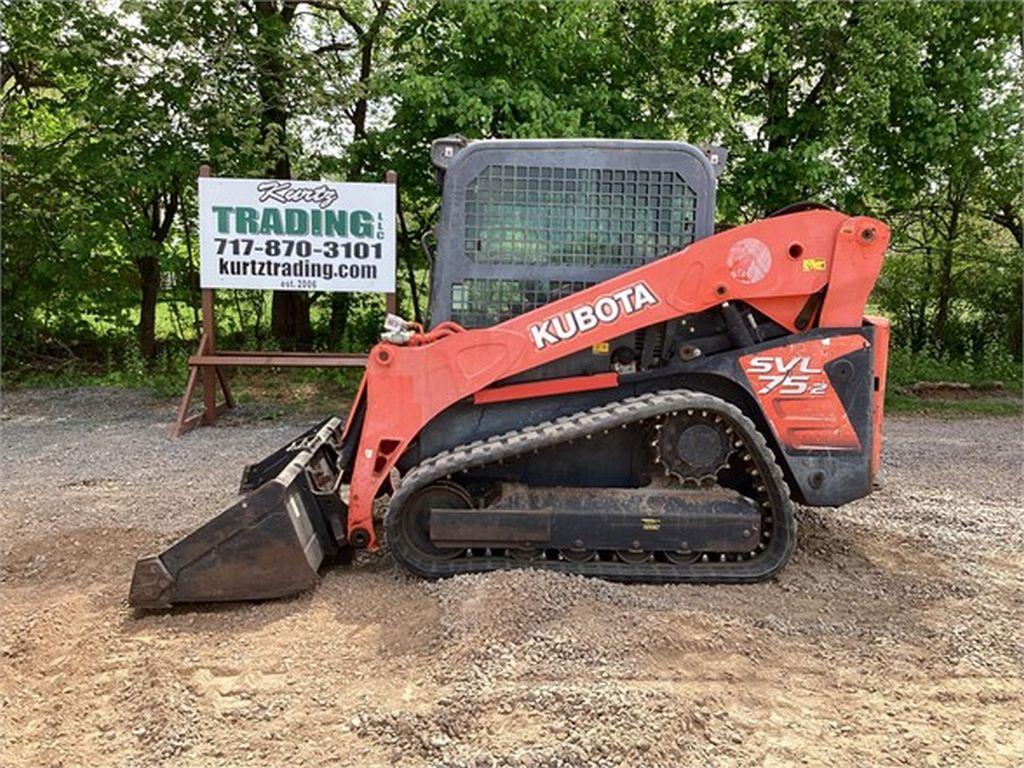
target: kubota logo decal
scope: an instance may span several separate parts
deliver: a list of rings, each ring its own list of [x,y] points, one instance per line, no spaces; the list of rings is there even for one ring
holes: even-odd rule
[[[753,285],[763,280],[771,270],[773,259],[769,247],[763,242],[755,238],[745,238],[735,242],[730,246],[726,259],[726,264],[733,279],[742,284]]]
[[[573,338],[578,334],[594,329],[599,325],[613,323],[623,316],[631,315],[648,306],[658,305],[659,299],[644,282],[638,282],[612,294],[600,297],[593,301],[581,305],[561,314],[530,325],[529,330],[532,340],[538,350]]]
[[[828,386],[825,381],[811,382],[811,377],[822,373],[822,369],[812,367],[809,356],[797,356],[787,360],[780,356],[756,356],[751,358],[745,370],[751,381],[756,381],[758,395],[776,392],[781,395],[802,395],[819,396],[824,394]]]

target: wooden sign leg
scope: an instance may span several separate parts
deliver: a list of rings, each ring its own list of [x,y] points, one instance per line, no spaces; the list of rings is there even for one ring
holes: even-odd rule
[[[202,413],[189,417],[188,413],[199,377],[199,366],[190,365],[188,378],[186,387],[179,405],[175,421],[168,433],[170,437],[175,438],[196,427],[202,418]],[[202,352],[207,347],[207,338],[205,332],[201,337],[198,351]]]
[[[176,438],[195,427],[198,420],[194,416],[191,420],[187,418],[188,411],[198,379],[198,368],[195,366],[190,366],[186,388],[178,408],[176,419],[169,432],[170,438]]]
[[[204,365],[202,368],[203,392],[203,423],[208,425],[213,424],[216,418],[216,373],[214,367]]]
[[[212,425],[220,413],[235,405],[224,374],[217,365],[202,365],[203,401],[202,423]],[[200,347],[200,354],[212,356],[216,355],[216,329],[214,303],[214,291],[210,289],[203,289],[202,293],[203,337],[206,343]],[[224,394],[225,402],[219,405],[216,403],[218,385]]]
[[[190,365],[188,382],[178,409],[177,417],[169,432],[170,437],[177,437],[201,424],[212,425],[218,416],[226,410],[235,406],[235,401],[233,397],[224,371],[215,364]],[[216,353],[214,307],[214,297],[212,289],[203,289],[202,300],[203,331],[201,335],[198,352],[201,357],[213,357]],[[188,411],[201,376],[203,395],[203,404],[199,413],[189,416]],[[217,391],[219,387],[223,395],[224,402],[217,404]]]
[[[226,408],[234,408],[236,403],[233,397],[223,368],[219,366],[215,367],[216,372],[224,398]]]

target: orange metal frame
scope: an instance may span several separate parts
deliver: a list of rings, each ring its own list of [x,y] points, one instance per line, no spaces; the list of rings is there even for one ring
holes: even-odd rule
[[[877,220],[818,209],[759,221],[706,238],[681,251],[490,328],[466,330],[447,322],[427,333],[414,335],[408,346],[380,343],[370,351],[356,403],[365,399],[365,415],[353,466],[349,497],[348,533],[375,545],[372,517],[372,503],[398,459],[425,425],[448,407],[472,395],[477,402],[540,396],[615,385],[608,374],[595,375],[592,382],[581,382],[579,377],[553,382],[492,387],[495,382],[639,329],[735,300],[746,302],[794,333],[797,317],[810,296],[827,287],[817,327],[860,327],[865,303],[878,275],[889,239],[889,229]],[[353,406],[346,429],[351,429]]]

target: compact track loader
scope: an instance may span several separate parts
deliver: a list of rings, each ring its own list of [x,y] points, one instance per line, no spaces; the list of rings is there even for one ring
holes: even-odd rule
[[[432,154],[444,187],[431,291],[431,330],[391,317],[382,341],[370,351],[362,384],[346,418],[332,417],[244,472],[238,502],[166,550],[136,563],[130,604],[151,609],[183,602],[261,599],[292,594],[315,584],[321,564],[385,542],[397,563],[423,577],[526,567],[643,582],[751,582],[771,577],[785,564],[795,545],[794,503],[834,507],[868,494],[879,466],[888,338],[887,322],[863,315],[890,237],[882,222],[806,204],[715,235],[713,227],[715,185],[725,153],[671,142],[573,141],[461,141],[435,141]]]

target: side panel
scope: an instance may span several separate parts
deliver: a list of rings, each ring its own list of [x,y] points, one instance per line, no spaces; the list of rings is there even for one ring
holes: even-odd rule
[[[873,392],[873,421],[872,425],[873,443],[871,462],[871,473],[873,478],[877,474],[881,466],[882,432],[887,375],[887,368],[890,332],[890,322],[885,318],[874,316],[866,316],[864,320],[873,327],[875,339],[873,358],[874,367]]]
[[[737,360],[738,379],[757,401],[763,418],[776,440],[778,453],[797,500],[811,505],[836,506],[867,495],[871,489],[871,459],[877,452],[877,434],[873,426],[881,420],[876,414],[875,369],[875,327],[866,325],[860,328],[840,329],[817,329],[809,334],[810,339],[780,344],[778,340],[746,353]],[[773,370],[766,374],[769,361]]]
[[[825,370],[825,365],[847,354],[867,347],[867,341],[862,335],[852,334],[847,336],[827,337],[777,347],[742,356],[739,361],[746,378],[780,443],[787,449],[803,450],[862,451],[862,445],[838,396]]]

